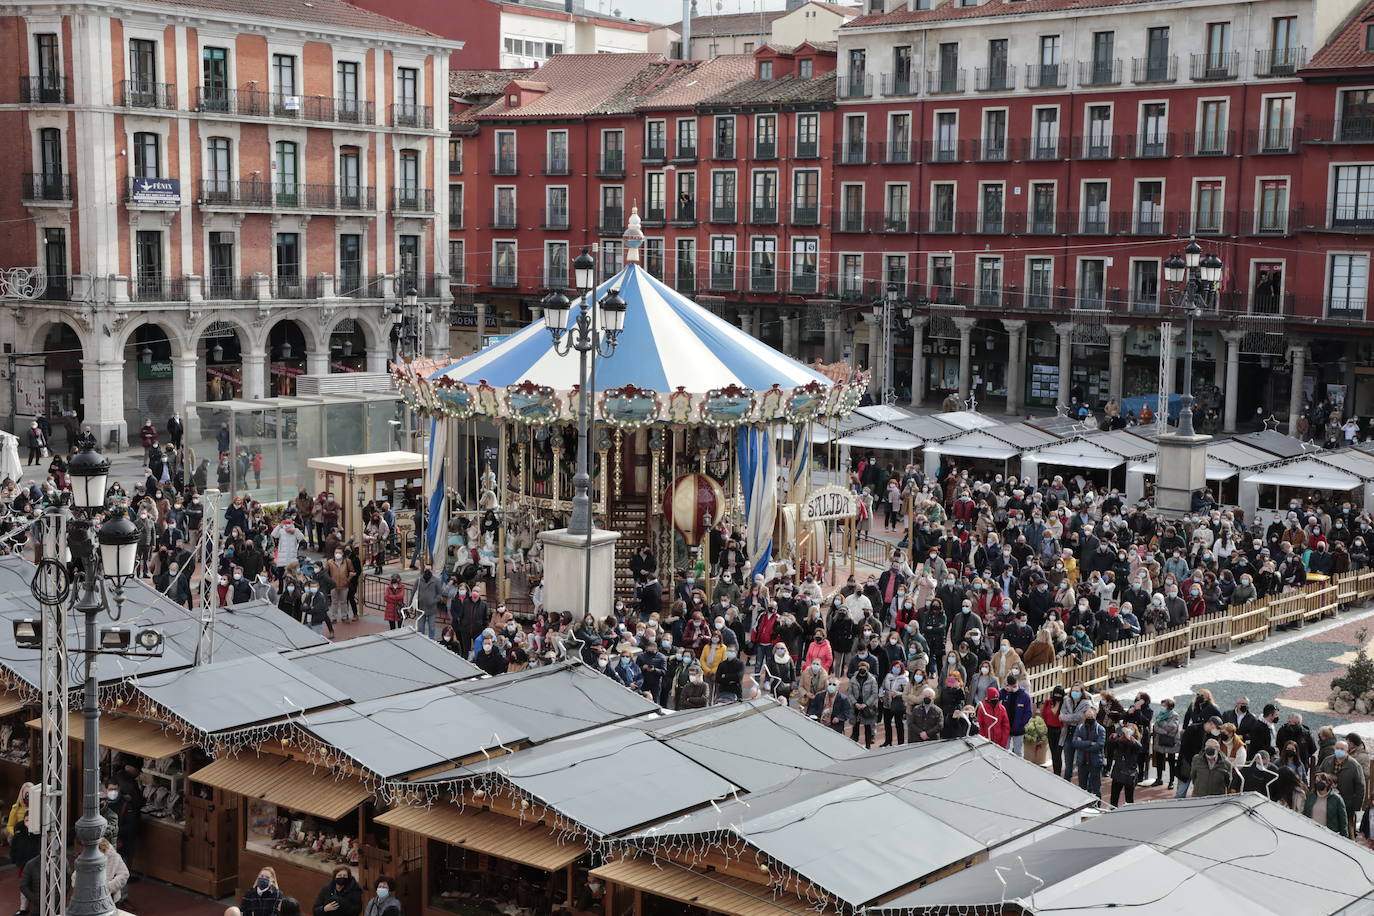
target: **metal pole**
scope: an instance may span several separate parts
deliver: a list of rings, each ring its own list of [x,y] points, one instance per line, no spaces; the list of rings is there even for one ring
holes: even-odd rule
[[[40,867],[40,901],[27,901],[42,916],[61,916],[67,889],[67,827],[68,793],[67,787],[69,735],[65,606],[63,602],[43,600],[42,686],[43,693],[42,718],[41,826]],[[65,554],[67,513],[51,510],[44,515],[40,532],[43,558],[62,562]],[[42,596],[56,598],[59,587],[59,570],[46,564],[42,571]]]
[[[197,660],[203,664],[212,664],[215,639],[214,635],[216,611],[214,600],[216,595],[215,583],[217,575],[214,565],[218,553],[219,529],[222,519],[219,509],[220,491],[210,487],[203,496],[205,505],[200,542],[201,581],[200,585],[201,641],[198,647]]]
[[[116,910],[107,888],[105,855],[98,848],[107,822],[99,810],[99,711],[96,667],[98,642],[97,615],[103,609],[97,586],[96,556],[90,556],[84,564],[82,591],[76,610],[85,617],[85,680],[83,694],[83,717],[85,721],[83,744],[83,811],[75,826],[77,838],[84,846],[75,863],[73,891],[68,916],[108,916]]]
[[[1185,306],[1186,312],[1185,335],[1185,360],[1178,429],[1178,436],[1194,436],[1193,416],[1192,377],[1194,340],[1193,335],[1194,322],[1192,306],[1193,294],[1190,278],[1189,287],[1185,289]]]
[[[587,526],[584,553],[584,576],[583,615],[584,620],[590,608],[590,597],[591,589],[593,533],[595,529],[594,518],[591,508],[589,485],[586,496],[587,506]],[[588,349],[584,357],[589,361],[588,383],[590,389],[595,389],[596,361],[599,348],[597,338],[595,309],[590,310]],[[579,445],[583,461],[589,465],[588,457],[590,446],[589,440],[594,428],[592,413],[594,406],[594,390],[587,392],[589,400],[585,406],[586,414],[585,420],[586,430],[583,439]],[[589,466],[586,466],[587,480],[590,485]],[[612,584],[614,589],[614,576],[612,576]]]

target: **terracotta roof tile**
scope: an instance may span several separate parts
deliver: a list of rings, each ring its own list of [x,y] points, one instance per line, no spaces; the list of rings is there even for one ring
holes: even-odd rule
[[[1022,0],[1012,3],[988,0],[981,5],[973,7],[958,6],[953,0],[948,0],[935,8],[927,10],[912,10],[905,7],[886,13],[864,15],[843,24],[842,28],[856,28],[891,24],[914,23],[1015,16],[1034,13],[1063,12],[1092,8],[1123,7],[1155,2],[1158,0]]]
[[[327,29],[332,26],[351,31],[373,32],[438,39],[436,35],[423,29],[353,5],[343,0],[154,0],[167,6],[213,12],[230,21],[236,16],[247,16],[290,21]]]
[[[523,78],[532,73],[532,69],[496,69],[492,70],[450,70],[449,81],[450,95],[462,98],[500,94],[511,80]]]
[[[618,110],[626,94],[652,85],[653,79],[662,75],[654,65],[664,66],[670,64],[658,53],[630,53],[626,54],[566,54],[554,56],[530,75],[549,86],[550,90],[527,104],[511,109],[502,98],[481,111],[479,118],[573,117]]]
[[[836,81],[833,74],[826,74],[821,76],[807,79],[787,76],[774,80],[749,80],[705,100],[702,104],[708,106],[780,104],[814,102],[818,103],[833,102],[835,98]]]
[[[769,32],[772,22],[787,14],[788,10],[770,10],[759,12],[694,17],[691,21],[692,37],[699,38],[765,34]],[[682,21],[678,21],[669,27],[681,34]]]
[[[1365,67],[1374,67],[1374,52],[1366,50],[1366,37],[1367,27],[1374,23],[1374,0],[1357,9],[1333,35],[1331,39],[1313,56],[1306,69],[1341,69]]]
[[[756,74],[752,55],[723,55],[708,61],[684,62],[688,65],[676,79],[641,100],[634,106],[636,110],[691,107],[737,84],[752,80]]]

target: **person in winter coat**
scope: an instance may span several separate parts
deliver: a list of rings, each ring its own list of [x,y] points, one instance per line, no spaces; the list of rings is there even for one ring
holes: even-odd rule
[[[1069,738],[1064,744],[1072,752],[1064,757],[1064,779],[1071,781],[1076,764],[1081,757],[1076,746],[1073,742],[1078,729],[1090,711],[1095,711],[1095,705],[1082,683],[1078,682],[1073,685],[1060,707],[1059,714],[1062,725]]]
[[[394,894],[394,882],[386,876],[379,876],[375,883],[375,897],[369,901],[364,916],[402,916],[403,911],[400,901]]]
[[[686,683],[683,684],[678,692],[676,704],[677,709],[682,710],[704,708],[708,702],[708,689],[703,672],[699,664],[694,661],[687,668]]]
[[[1166,764],[1168,769],[1167,788],[1172,790],[1175,785],[1175,772],[1177,764],[1182,730],[1181,720],[1175,709],[1175,702],[1170,698],[1165,698],[1161,703],[1161,709],[1154,717],[1151,727],[1155,778],[1142,784],[1148,786],[1164,783]]]
[[[813,635],[811,643],[807,646],[804,664],[809,664],[813,661],[820,661],[823,667],[827,671],[833,670],[835,659],[834,648],[831,642],[827,639],[825,631],[821,629],[816,629]]]
[[[853,706],[854,716],[851,739],[858,741],[861,727],[864,734],[864,746],[871,749],[874,739],[874,728],[879,718],[880,708],[879,702],[880,686],[877,678],[872,673],[867,662],[860,662],[854,675],[849,681],[848,696]]]
[[[1304,807],[1304,814],[1336,833],[1347,838],[1353,838],[1349,828],[1350,818],[1340,793],[1334,790],[1329,774],[1320,774],[1315,778],[1313,794],[1308,795]]]
[[[393,574],[388,585],[383,594],[384,604],[384,617],[388,624],[389,629],[394,630],[400,627],[403,619],[403,610],[406,600],[406,590],[399,574]]]
[[[419,616],[416,622],[417,629],[424,635],[434,639],[440,623],[438,616],[445,603],[443,599],[444,589],[443,583],[434,575],[431,567],[427,564],[416,581],[414,594],[415,604]]]
[[[1007,712],[1001,702],[1001,696],[998,688],[989,686],[986,690],[984,700],[979,703],[976,712],[976,719],[980,733],[994,743],[1004,748],[1008,748],[1010,744],[1010,720]]]
[[[1142,749],[1140,728],[1135,721],[1124,721],[1116,727],[1109,739],[1114,748],[1110,775],[1112,780],[1111,803],[1113,807],[1117,806],[1124,791],[1126,804],[1133,804],[1135,786],[1138,779],[1138,762]]]
[[[905,696],[910,681],[903,661],[899,660],[893,663],[881,681],[879,700],[885,736],[882,746],[900,745],[906,743],[905,724],[907,714]]]
[[[1182,725],[1185,729],[1196,721],[1205,721],[1213,717],[1221,718],[1221,712],[1213,700],[1210,690],[1203,688],[1198,690],[1193,700],[1184,714]]]
[[[795,688],[797,677],[797,666],[783,642],[778,642],[773,645],[771,654],[764,660],[762,672],[764,680],[761,685],[764,690],[785,702],[789,700]],[[761,654],[763,649],[758,650]]]
[[[1053,663],[1056,655],[1052,634],[1049,629],[1042,627],[1037,633],[1034,640],[1024,654],[1022,659],[1024,669],[1033,669]]]
[[[322,887],[317,896],[312,911],[312,916],[362,916],[362,891],[347,866],[339,866],[334,870],[330,881]]]
[[[610,656],[610,673],[613,679],[634,692],[640,692],[643,688],[643,672],[635,662],[631,649],[626,645],[617,653]]]
[[[636,660],[636,664],[641,672],[643,689],[650,698],[661,706],[667,707],[668,661],[656,642],[649,641]]]
[[[962,672],[957,666],[951,666],[945,673],[943,683],[937,701],[943,715],[942,738],[951,738],[962,735],[956,734],[956,713],[962,711],[967,699]],[[969,723],[965,721],[965,735]]]
[[[1202,752],[1193,757],[1190,767],[1190,794],[1194,797],[1205,797],[1225,795],[1231,790],[1235,775],[1235,771],[1230,759],[1221,752],[1219,739],[1214,737],[1206,741]]]
[[[1079,784],[1085,791],[1100,796],[1106,732],[1096,721],[1096,711],[1090,707],[1082,717],[1080,724],[1073,729],[1070,745],[1079,771]]]
[[[1001,690],[1001,706],[1006,710],[1009,720],[1010,750],[1019,757],[1023,754],[1025,728],[1034,715],[1034,706],[1031,696],[1021,683],[1017,675],[1009,675],[1006,686]]]
[[[853,704],[846,694],[839,692],[837,680],[830,679],[824,689],[813,697],[806,707],[807,715],[842,735],[846,723],[853,716]]]
[[[1366,770],[1351,756],[1348,742],[1345,738],[1334,741],[1333,753],[1319,764],[1317,771],[1317,779],[1325,774],[1343,801],[1346,811],[1351,819],[1348,830],[1344,835],[1352,838],[1355,833],[1355,820],[1359,811],[1363,809],[1366,796]]]
[[[944,728],[944,715],[939,705],[935,704],[935,692],[933,688],[927,687],[922,690],[919,703],[913,704],[908,715],[906,726],[908,736],[913,743],[940,739]]]
[[[489,628],[482,633],[480,650],[474,655],[474,663],[487,674],[494,675],[505,673],[508,665],[505,653],[499,649],[494,631]]]
[[[239,908],[243,916],[278,916],[283,895],[279,887],[275,871],[271,866],[262,868],[252,887],[244,893],[239,904]]]
[[[1000,640],[998,649],[991,658],[992,673],[999,683],[1005,684],[1015,668],[1018,672],[1025,670],[1023,660],[1019,653],[1013,648],[1008,640],[1004,638]]]

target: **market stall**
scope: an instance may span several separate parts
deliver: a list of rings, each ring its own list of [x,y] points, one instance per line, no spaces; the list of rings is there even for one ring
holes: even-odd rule
[[[1284,500],[1291,498],[1306,499],[1312,492],[1319,492],[1324,498],[1349,499],[1357,503],[1362,502],[1362,484],[1360,479],[1312,457],[1301,457],[1273,464],[1241,478],[1239,505],[1248,518],[1256,518],[1263,527],[1288,510]]]
[[[424,470],[424,457],[418,453],[399,451],[385,451],[363,454],[308,458],[307,465],[314,472],[313,493],[334,492],[340,507],[340,525],[346,538],[352,539],[360,546],[363,542],[364,522],[361,509],[373,502],[389,501],[394,509],[412,507],[418,503],[422,489]]]
[[[1014,476],[1015,472],[1010,461],[1025,450],[1058,442],[1059,437],[1025,423],[1013,423],[978,428],[947,437],[928,444],[925,449],[925,471],[928,476],[936,474],[942,462],[969,469],[971,473],[1000,473],[1006,476]]]

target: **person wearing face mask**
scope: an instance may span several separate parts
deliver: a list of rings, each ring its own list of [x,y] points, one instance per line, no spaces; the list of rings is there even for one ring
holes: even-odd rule
[[[432,639],[435,637],[438,613],[442,604],[443,584],[434,574],[431,566],[426,563],[415,583],[413,599],[418,616],[415,627],[424,635]]]
[[[283,896],[279,886],[275,870],[269,866],[261,869],[253,885],[242,897],[239,908],[243,916],[278,916]]]
[[[1207,797],[1224,795],[1231,791],[1233,782],[1239,782],[1231,761],[1221,750],[1219,738],[1209,737],[1204,744],[1202,752],[1196,755],[1190,765],[1190,794],[1194,797]]]
[[[857,742],[862,728],[865,748],[871,748],[874,740],[874,731],[881,711],[879,702],[880,686],[878,679],[871,672],[868,661],[860,661],[854,674],[849,680],[848,695],[854,709],[854,717],[851,738]]]
[[[1000,705],[1007,712],[1009,729],[1010,749],[1017,757],[1022,756],[1024,748],[1024,736],[1026,728],[1034,714],[1034,706],[1031,696],[1024,686],[1019,670],[1015,670],[1007,677],[1006,686],[1000,690]]]
[[[819,662],[827,672],[836,670],[835,666],[836,660],[832,643],[828,640],[825,631],[821,629],[815,629],[810,642],[807,647],[803,665],[809,665],[813,662]]]
[[[1072,751],[1072,758],[1079,773],[1079,787],[1100,798],[1106,736],[1105,729],[1096,722],[1096,710],[1089,709],[1084,715],[1079,725],[1073,729],[1070,744]],[[1071,779],[1070,770],[1066,767],[1065,779]]]
[[[329,613],[331,622],[337,623],[348,618],[350,614],[347,598],[348,588],[356,577],[357,571],[342,549],[337,549],[325,564],[325,572],[332,584]]]
[[[824,688],[811,699],[806,708],[807,715],[838,733],[843,734],[845,726],[853,714],[853,705],[848,695],[840,691],[837,679],[828,678]]]
[[[1074,769],[1079,756],[1072,743],[1075,732],[1084,721],[1090,711],[1096,709],[1091,697],[1081,682],[1077,682],[1071,687],[1060,706],[1059,715],[1066,739],[1064,743],[1065,748],[1071,752],[1064,755],[1064,779],[1072,781]]]
[[[957,728],[956,713],[962,711],[967,701],[967,694],[964,688],[965,681],[962,672],[957,665],[951,665],[943,674],[941,687],[937,697],[937,701],[943,716],[942,738],[951,738],[956,737]],[[965,729],[969,724],[965,722]]]
[[[259,570],[250,586],[250,599],[266,601],[273,605],[277,605],[280,597],[277,587],[271,580],[266,570]]]
[[[483,600],[479,589],[460,582],[454,598],[450,605],[450,616],[466,652],[470,652],[476,638],[489,621],[490,613],[487,603]]]
[[[1004,749],[1010,747],[1010,716],[1001,701],[1001,693],[997,687],[991,686],[986,689],[983,700],[977,705],[976,716],[979,733]]]
[[[1350,755],[1350,742],[1345,739],[1336,739],[1331,754],[1321,761],[1317,769],[1317,780],[1325,776],[1335,792],[1343,801],[1343,806],[1349,818],[1348,830],[1344,835],[1353,838],[1359,812],[1365,807],[1366,791],[1366,770]]]
[[[357,883],[348,867],[340,866],[334,869],[331,880],[323,886],[317,895],[312,911],[312,916],[362,916],[362,889]]]
[[[698,656],[698,662],[705,676],[707,684],[711,689],[713,697],[716,689],[716,672],[725,658],[726,649],[718,632],[712,634],[707,644],[703,646]]]
[[[330,614],[330,602],[321,591],[318,583],[313,580],[307,580],[305,593],[301,600],[301,615],[304,622],[322,636],[327,626],[331,640],[335,634],[333,623]]]
[[[368,902],[364,916],[402,916],[403,912],[401,902],[395,895],[395,883],[388,877],[384,875],[378,877],[375,883],[375,897]]]
[[[885,739],[882,746],[900,745],[906,743],[905,726],[907,714],[906,697],[910,682],[904,662],[899,659],[892,664],[881,682],[878,700],[883,724]]]
[[[246,579],[242,568],[236,565],[233,569],[229,586],[229,603],[236,605],[249,601],[252,597],[252,590],[250,582]]]
[[[1330,775],[1320,774],[1315,779],[1313,792],[1307,796],[1304,806],[1304,814],[1316,822],[1325,826],[1330,830],[1348,839],[1353,838],[1354,834],[1350,826],[1352,817],[1340,792],[1334,790]]]
[[[803,665],[797,684],[796,693],[799,707],[803,710],[808,709],[813,698],[825,691],[825,687],[829,682],[829,675],[819,660],[813,660]]]
[[[969,696],[984,697],[988,689],[1000,689],[1001,681],[993,674],[990,662],[980,660],[969,682]]]
[[[931,687],[926,687],[921,690],[918,702],[913,703],[907,717],[906,730],[910,741],[914,743],[940,739],[944,730],[944,714],[940,706],[935,701],[935,690]]]
[[[1117,725],[1108,739],[1113,749],[1111,771],[1112,786],[1111,793],[1111,806],[1117,807],[1124,791],[1126,805],[1134,803],[1135,787],[1139,779],[1138,762],[1142,754],[1142,745],[1140,727],[1135,721],[1125,721]]]
[[[778,641],[771,648],[763,666],[761,685],[765,691],[787,703],[793,692],[797,677],[797,665],[785,645]],[[764,652],[764,647],[759,647],[759,653]]]
[[[743,682],[745,671],[743,661],[739,658],[737,649],[726,647],[723,660],[717,666],[715,678],[716,703],[737,702],[743,698]]]

